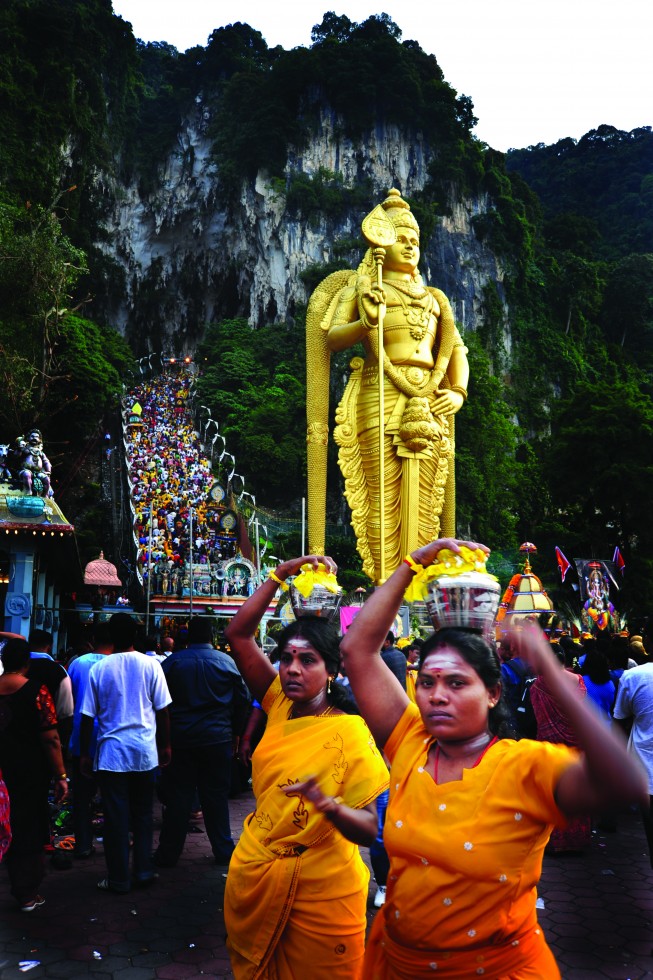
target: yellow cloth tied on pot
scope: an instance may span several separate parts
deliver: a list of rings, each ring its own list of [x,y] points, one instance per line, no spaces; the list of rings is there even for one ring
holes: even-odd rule
[[[319,562],[317,569],[307,563],[301,567],[300,572],[292,582],[293,587],[306,599],[310,596],[315,586],[321,586],[334,594],[338,594],[341,589],[333,572],[328,572],[325,566]]]
[[[453,577],[468,572],[474,572],[488,575],[492,580],[497,581],[496,577],[487,572],[486,566],[487,554],[480,548],[473,550],[461,545],[460,554],[455,553],[449,549],[443,549],[438,553],[436,562],[429,566],[417,571],[405,592],[404,597],[407,602],[424,601],[428,593],[428,583],[436,579],[447,576]]]

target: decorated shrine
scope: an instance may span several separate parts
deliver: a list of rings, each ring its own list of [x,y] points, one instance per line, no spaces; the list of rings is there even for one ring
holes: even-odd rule
[[[0,590],[4,611],[4,630],[27,637],[34,626],[52,633],[56,644],[60,623],[60,597],[64,590],[70,588],[71,569],[77,569],[78,561],[74,541],[74,528],[67,520],[54,498],[51,483],[51,464],[44,451],[40,430],[34,428],[15,440],[14,445],[0,446]]]
[[[530,542],[524,542],[520,547],[520,552],[526,556],[522,572],[513,575],[507,588],[502,597],[496,619],[496,628],[498,636],[516,623],[523,622],[527,620],[537,620],[542,613],[553,613],[553,604],[537,575],[532,570],[530,556],[537,553],[537,547]]]

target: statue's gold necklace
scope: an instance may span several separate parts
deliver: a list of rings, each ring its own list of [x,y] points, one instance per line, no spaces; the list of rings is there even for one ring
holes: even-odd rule
[[[424,338],[431,322],[431,311],[428,304],[416,306],[413,302],[422,300],[428,295],[428,291],[421,284],[397,280],[392,280],[387,282],[395,291],[405,315],[411,338],[417,342],[421,342]],[[408,303],[402,294],[408,296],[412,302]]]
[[[398,291],[404,293],[414,299],[422,299],[427,294],[427,290],[422,283],[404,280],[392,279],[385,282]]]

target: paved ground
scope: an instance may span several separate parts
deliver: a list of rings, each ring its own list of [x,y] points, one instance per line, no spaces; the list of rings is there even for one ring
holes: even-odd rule
[[[204,833],[189,835],[186,851],[177,869],[162,871],[160,880],[153,887],[123,896],[98,892],[95,882],[105,874],[101,846],[90,861],[76,862],[71,870],[49,870],[43,889],[47,904],[29,915],[15,911],[5,880],[0,876],[0,980],[13,980],[26,974],[31,978],[114,977],[118,980],[193,980],[231,976],[224,938],[222,907],[225,880],[223,870],[214,865]],[[540,913],[541,920],[565,980],[635,980],[653,976],[653,874],[649,865],[643,833],[637,815],[630,813],[620,816],[618,833],[596,833],[587,855],[547,858],[539,891],[545,907]],[[250,796],[245,795],[231,802],[232,826],[236,833],[253,804]],[[31,961],[39,963],[25,971],[23,967]]]

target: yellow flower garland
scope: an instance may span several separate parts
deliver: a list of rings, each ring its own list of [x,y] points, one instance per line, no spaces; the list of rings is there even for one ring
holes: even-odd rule
[[[428,595],[428,583],[438,578],[458,576],[464,573],[474,572],[486,575],[490,579],[497,581],[496,577],[487,572],[486,567],[487,554],[481,549],[473,550],[461,545],[460,554],[455,553],[448,549],[444,549],[439,552],[435,563],[416,572],[404,595],[407,602],[423,601]]]
[[[323,564],[319,563],[316,570],[310,564],[306,564],[301,567],[300,572],[296,577],[292,583],[293,587],[305,598],[309,597],[315,586],[321,586],[335,594],[339,593],[341,590],[334,573],[328,572]]]

